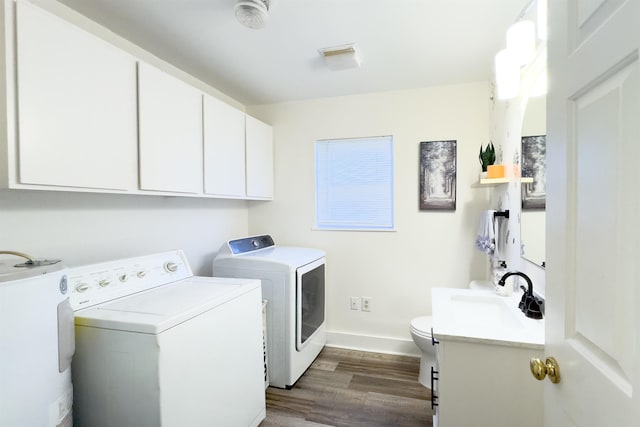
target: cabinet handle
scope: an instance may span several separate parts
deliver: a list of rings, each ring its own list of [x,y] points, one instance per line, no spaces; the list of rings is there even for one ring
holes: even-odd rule
[[[438,406],[438,401],[437,403],[438,397],[435,395],[434,382],[440,379],[435,375],[439,375],[439,371],[436,371],[432,365],[431,368],[431,407],[432,411],[434,408]]]
[[[435,346],[437,344],[439,344],[439,340],[437,340],[434,338],[433,331],[433,327],[431,327],[431,333],[432,341],[432,345]]]

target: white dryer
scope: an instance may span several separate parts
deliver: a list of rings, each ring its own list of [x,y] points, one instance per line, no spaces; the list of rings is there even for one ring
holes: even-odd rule
[[[262,296],[267,302],[267,357],[269,385],[281,388],[291,388],[320,353],[326,343],[325,318],[325,253],[320,249],[276,245],[270,235],[262,235],[232,240],[222,245],[213,263],[213,275],[219,277],[249,278],[260,279],[262,283]]]
[[[76,338],[76,354],[73,361],[73,377],[75,392],[75,427],[108,427],[256,426],[266,417],[263,368],[262,327],[262,305],[260,281],[247,279],[222,279],[193,276],[183,251],[169,252],[69,269],[72,306],[75,310]]]
[[[71,410],[73,397],[70,366],[73,353],[73,316],[67,295],[67,272],[61,262],[52,263],[31,260],[25,263],[16,258],[0,259],[0,426],[59,427],[71,427],[73,423]]]

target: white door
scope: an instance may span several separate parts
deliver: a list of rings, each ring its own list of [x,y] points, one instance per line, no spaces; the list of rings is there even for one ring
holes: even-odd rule
[[[565,426],[640,426],[640,240],[640,65],[639,61],[640,33],[640,0],[581,0],[565,1],[549,0],[549,69],[547,175],[547,286],[546,355],[555,357],[560,365],[561,380],[557,385],[545,380],[545,424],[550,427]]]

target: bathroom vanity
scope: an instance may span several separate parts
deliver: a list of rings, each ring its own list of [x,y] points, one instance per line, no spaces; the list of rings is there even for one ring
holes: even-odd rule
[[[528,319],[518,308],[521,293],[508,297],[500,296],[489,290],[434,288],[432,292],[433,310],[433,337],[438,341],[436,345],[438,363],[433,374],[434,380],[432,389],[435,407],[434,426],[445,427],[455,426],[528,427],[538,427],[543,425],[543,383],[534,379],[530,373],[529,362],[532,357],[543,358],[544,348],[544,320]]]

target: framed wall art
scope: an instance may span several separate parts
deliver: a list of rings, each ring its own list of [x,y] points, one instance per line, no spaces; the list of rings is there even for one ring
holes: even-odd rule
[[[537,136],[528,136],[522,137],[522,169],[521,173],[523,177],[532,177],[534,182],[522,185],[522,209],[545,209],[546,205],[546,135],[539,135]]]
[[[420,143],[420,157],[419,174],[420,178],[419,193],[419,210],[456,210],[456,163],[457,140],[445,140],[443,141],[428,141]]]

